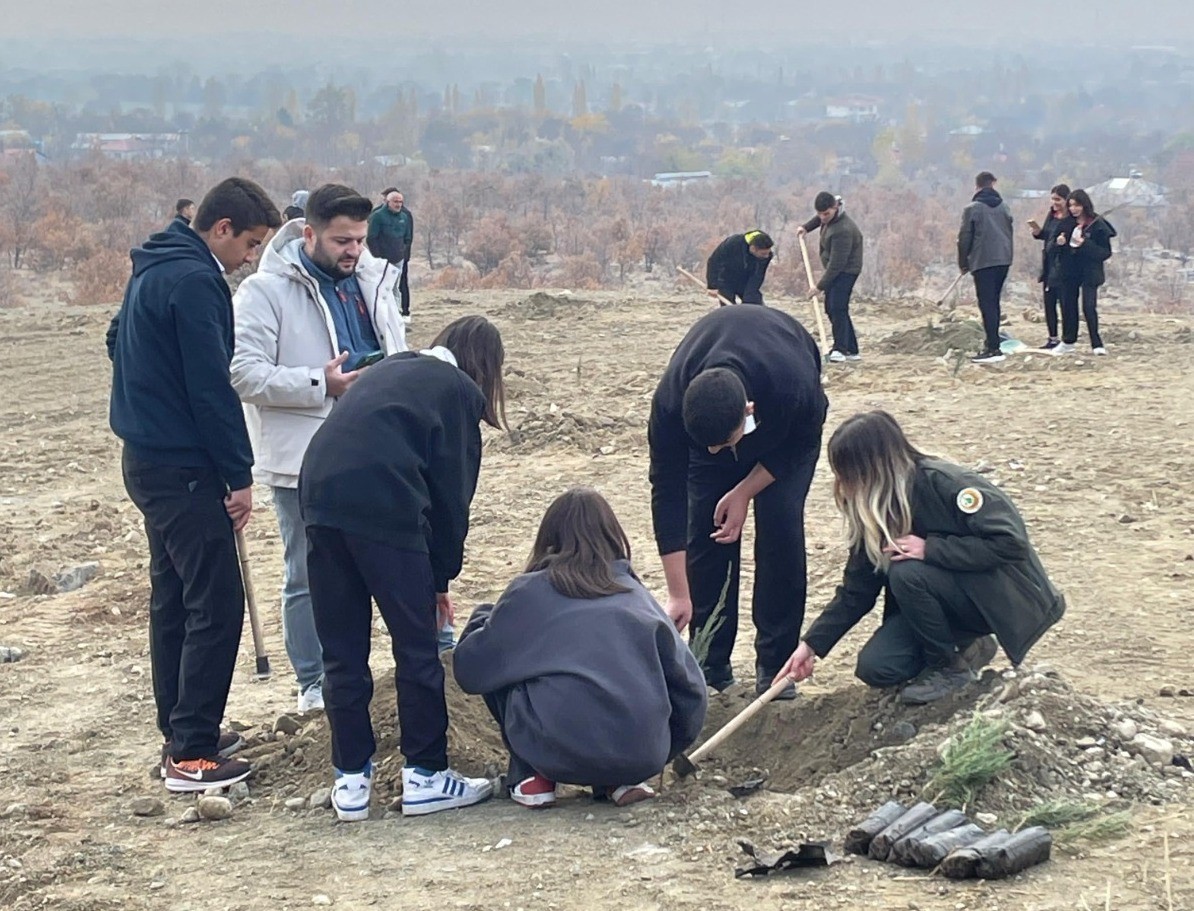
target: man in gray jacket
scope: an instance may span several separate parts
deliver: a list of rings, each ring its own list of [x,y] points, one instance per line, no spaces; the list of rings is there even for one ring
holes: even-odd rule
[[[863,264],[863,236],[855,223],[846,213],[841,198],[823,190],[815,196],[814,205],[816,216],[796,230],[799,237],[820,227],[820,257],[824,272],[816,287],[825,295],[824,304],[833,332],[833,349],[827,353],[827,360],[836,363],[861,360],[856,333],[849,311],[850,298]]]
[[[270,486],[284,548],[283,631],[287,653],[299,683],[298,712],[323,709],[321,647],[314,624],[307,580],[305,529],[300,516],[297,487],[302,460],[311,439],[335,405],[368,364],[384,356],[406,350],[405,331],[393,297],[393,266],[372,256],[364,246],[371,202],[349,187],[329,184],[310,193],[305,217],[286,222],[267,247],[257,272],[241,283],[234,298],[236,342],[231,367],[232,382],[244,405],[255,458],[254,480]]]
[[[976,193],[964,210],[958,238],[958,265],[963,274],[969,272],[973,277],[985,334],[984,348],[971,361],[978,364],[988,364],[1005,360],[1000,348],[999,326],[1001,319],[1001,292],[1013,259],[1013,220],[1010,210],[994,187],[996,179],[992,173],[984,170],[976,176]]]

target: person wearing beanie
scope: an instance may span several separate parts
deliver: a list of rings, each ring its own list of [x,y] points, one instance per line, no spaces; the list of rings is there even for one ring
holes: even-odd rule
[[[833,348],[827,355],[827,360],[836,363],[861,360],[856,332],[849,312],[850,298],[863,264],[863,237],[858,227],[845,212],[841,197],[822,190],[814,199],[815,216],[797,230],[798,237],[820,227],[820,260],[825,271],[815,287],[825,295],[824,307],[831,324],[834,339]]]

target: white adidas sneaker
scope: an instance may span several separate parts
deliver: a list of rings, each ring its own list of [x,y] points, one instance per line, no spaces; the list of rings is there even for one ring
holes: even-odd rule
[[[405,767],[402,772],[403,787],[402,802],[402,813],[406,816],[419,816],[450,809],[470,806],[488,799],[493,795],[493,786],[489,780],[482,778],[468,778],[451,769],[436,772],[429,774]]]
[[[343,821],[361,821],[368,819],[371,792],[372,762],[366,765],[365,769],[358,773],[346,773],[335,769],[335,779],[332,791],[332,804],[339,819]]]

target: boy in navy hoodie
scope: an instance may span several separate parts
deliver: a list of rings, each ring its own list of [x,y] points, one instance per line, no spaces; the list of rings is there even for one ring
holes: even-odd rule
[[[133,272],[120,310],[107,333],[108,353],[114,365],[109,424],[124,443],[122,465],[126,491],[144,516],[150,554],[150,644],[157,723],[163,735],[162,774],[170,791],[198,791],[230,785],[250,775],[249,763],[227,757],[240,746],[240,736],[219,734],[243,626],[244,598],[234,532],[243,528],[251,516],[252,452],[239,399],[231,384],[229,368],[234,344],[231,293],[223,275],[253,260],[271,229],[281,225],[279,212],[259,185],[232,177],[213,188],[202,201],[190,226],[177,219],[131,253]]]

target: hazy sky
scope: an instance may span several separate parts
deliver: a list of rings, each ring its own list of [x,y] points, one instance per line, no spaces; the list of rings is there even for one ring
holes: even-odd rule
[[[957,0],[663,0],[428,0],[416,3],[387,0],[107,0],[88,4],[77,0],[0,0],[0,18],[5,36],[0,38],[0,64],[17,48],[7,40],[17,35],[194,35],[221,32],[245,39],[257,32],[267,48],[276,46],[260,32],[323,32],[338,39],[392,33],[397,54],[408,41],[460,36],[478,40],[536,34],[563,39],[596,38],[613,43],[656,44],[670,40],[699,38],[716,44],[721,34],[753,34],[770,45],[802,43],[822,37],[844,40],[853,35],[902,41],[923,37],[934,42],[1023,41],[1034,44],[1052,35],[1058,42],[1121,45],[1140,43],[1174,44],[1194,36],[1194,17],[1189,0],[1056,0],[1008,0],[980,5]]]

